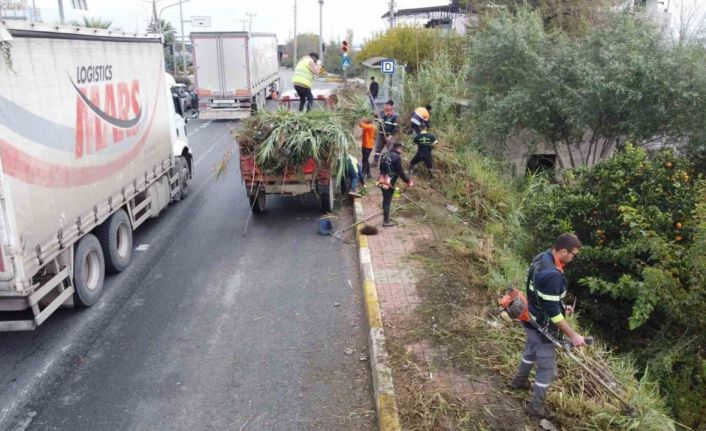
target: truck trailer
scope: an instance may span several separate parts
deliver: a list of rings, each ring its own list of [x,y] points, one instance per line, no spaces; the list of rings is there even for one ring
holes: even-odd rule
[[[276,34],[240,32],[191,32],[196,93],[199,99],[199,117],[203,119],[241,119],[249,117],[252,112],[265,107],[266,100],[280,88],[280,83]]]
[[[150,218],[157,217],[170,202],[186,197],[192,168],[183,113],[176,109],[170,90],[174,78],[165,73],[162,41],[159,35],[134,35],[94,29],[5,21],[0,23],[0,331],[35,330],[59,307],[89,306],[97,302],[102,292],[105,272],[120,272],[129,266],[133,250],[132,232]]]

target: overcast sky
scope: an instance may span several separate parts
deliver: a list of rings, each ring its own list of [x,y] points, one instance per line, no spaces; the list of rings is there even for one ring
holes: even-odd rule
[[[243,30],[248,13],[252,13],[252,31],[276,33],[281,44],[290,39],[293,32],[293,10],[294,0],[189,0],[182,4],[184,20],[188,20],[193,16],[211,16],[212,27],[195,30]],[[386,28],[387,23],[380,18],[388,9],[389,0],[324,0],[323,15],[323,33],[325,41],[343,39],[347,28],[354,29],[354,45],[359,45],[375,32]],[[86,0],[89,7],[89,16],[113,21],[114,26],[127,31],[144,31],[151,17],[151,0]],[[318,35],[319,11],[319,0],[298,0],[298,33],[310,32]],[[696,11],[698,16],[694,21],[701,21],[706,13],[706,0],[662,0],[662,7],[668,7],[672,15],[672,27],[678,26],[680,11]],[[44,22],[58,22],[57,0],[26,0],[29,5],[34,1],[41,10]],[[448,4],[448,0],[396,0],[397,9]],[[179,6],[165,8],[162,17],[172,23],[179,33]],[[71,8],[72,0],[63,0],[67,13],[67,20],[80,19]],[[158,0],[158,11],[165,6],[177,3],[177,0]],[[184,23],[187,36],[192,28],[189,23]]]
[[[243,30],[242,20],[247,19],[247,12],[255,14],[252,21],[252,31],[277,33],[280,44],[289,39],[293,33],[294,15],[293,8],[295,0],[189,0],[183,4],[183,16],[186,21],[192,16],[210,16],[212,20],[212,27],[204,30]],[[359,44],[375,32],[384,29],[387,24],[380,18],[388,9],[388,0],[324,0],[323,11],[323,31],[324,39],[343,39],[347,28],[352,28],[354,32],[354,43]],[[126,31],[144,30],[151,14],[151,1],[141,0],[87,0],[91,17],[99,17],[110,20],[117,26]],[[319,34],[319,0],[297,0],[298,6],[297,32],[310,32]],[[406,8],[449,4],[444,0],[396,0],[397,8]],[[57,19],[56,0],[38,0],[36,5],[47,4],[42,10],[44,22],[51,22]],[[179,32],[179,6],[173,6],[164,10],[162,17],[172,23]],[[177,0],[160,0],[157,9],[177,2]],[[185,32],[188,36],[190,28],[189,23],[185,23]],[[70,8],[71,0],[64,0],[65,7]]]

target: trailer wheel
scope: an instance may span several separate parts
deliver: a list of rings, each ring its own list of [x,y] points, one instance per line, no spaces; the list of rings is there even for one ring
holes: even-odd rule
[[[177,166],[179,170],[179,177],[180,189],[179,200],[185,199],[189,192],[189,175],[190,175],[188,163],[185,157],[179,157]]]
[[[266,203],[266,196],[265,191],[261,189],[256,196],[249,196],[250,207],[253,214],[260,214],[265,211]]]
[[[252,99],[251,106],[251,115],[256,115],[258,111],[258,108],[257,97],[253,97]]]
[[[330,199],[330,194],[325,192],[326,193],[320,193],[320,208],[322,212],[326,213],[331,212],[332,206],[331,208]]]
[[[322,212],[327,213],[332,211],[334,206],[334,193],[335,191],[333,186],[334,184],[334,180],[332,177],[329,181],[329,184],[327,188],[322,190],[319,192],[320,200],[320,208]]]
[[[105,265],[104,258],[100,243],[96,237],[91,234],[87,234],[76,244],[74,259],[74,286],[75,290],[74,297],[75,302],[78,306],[87,307],[95,304],[100,297],[103,289],[105,270]]]
[[[260,97],[261,109],[264,110],[266,109],[267,105],[267,93],[266,89],[262,89],[260,93]]]
[[[115,273],[124,271],[129,264],[131,259],[133,248],[133,241],[132,230],[129,218],[125,211],[122,209],[115,213],[95,231],[100,242],[105,260],[105,266],[107,271]]]

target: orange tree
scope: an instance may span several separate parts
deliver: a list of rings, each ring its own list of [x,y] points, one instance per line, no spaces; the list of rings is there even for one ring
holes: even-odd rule
[[[700,394],[706,393],[706,320],[703,308],[706,303],[706,206],[703,202],[706,188],[703,180],[694,177],[693,167],[689,159],[675,155],[671,150],[663,150],[651,158],[644,150],[628,145],[625,150],[593,167],[576,170],[564,185],[547,185],[533,197],[527,211],[528,229],[536,237],[535,251],[547,246],[561,232],[574,231],[586,246],[567,273],[569,280],[578,280],[579,285],[570,290],[578,297],[583,317],[588,319],[609,339],[622,349],[636,353],[644,365],[657,374],[675,412],[681,419],[696,427],[706,424],[700,413],[706,410],[706,402]]]

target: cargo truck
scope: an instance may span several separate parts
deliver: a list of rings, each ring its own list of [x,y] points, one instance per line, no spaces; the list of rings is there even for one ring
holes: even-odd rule
[[[280,88],[277,43],[276,35],[244,32],[191,32],[191,38],[193,50],[194,81],[199,101],[199,117],[203,119],[241,119],[249,117],[252,112],[265,107],[266,100]]]
[[[106,272],[118,272],[128,268],[133,250],[133,231],[150,218],[158,216],[170,202],[186,197],[192,170],[184,117],[175,105],[169,88],[175,81],[164,70],[162,41],[159,35],[131,35],[103,30],[0,21],[0,331],[33,330],[61,306],[90,306],[100,299]]]

